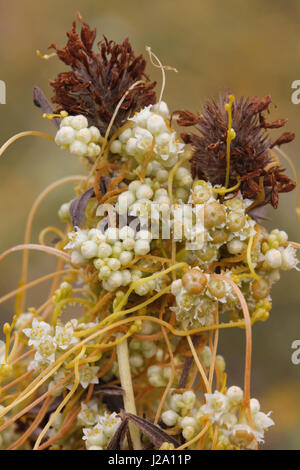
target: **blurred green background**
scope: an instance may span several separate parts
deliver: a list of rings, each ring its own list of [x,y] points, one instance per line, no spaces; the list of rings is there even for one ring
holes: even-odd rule
[[[288,130],[296,132],[298,138],[286,148],[299,172],[300,124],[300,107],[291,103],[291,83],[300,77],[300,2],[296,0],[184,0],[152,0],[148,2],[142,0],[116,1],[93,0],[9,1],[1,0],[0,33],[0,79],[5,81],[7,86],[7,105],[0,105],[1,126],[0,131],[1,144],[14,134],[24,130],[41,130],[54,135],[55,130],[50,121],[41,119],[41,113],[32,105],[32,90],[34,85],[39,85],[50,99],[51,92],[48,82],[66,68],[55,58],[47,62],[40,60],[34,52],[38,49],[45,53],[50,43],[65,44],[65,32],[70,30],[76,11],[80,11],[85,21],[97,27],[98,36],[104,34],[118,42],[129,36],[136,52],[143,52],[148,44],[164,63],[177,68],[179,73],[168,72],[165,96],[172,110],[185,108],[197,112],[205,99],[229,86],[235,95],[271,95],[278,108],[272,107],[272,118],[289,117]],[[264,411],[272,410],[276,426],[267,433],[265,449],[300,449],[300,367],[291,363],[291,342],[300,338],[299,306],[300,302],[300,273],[294,272],[282,274],[281,282],[273,289],[273,308],[269,321],[254,325],[254,347],[252,371],[252,395],[260,399]],[[82,170],[74,157],[61,151],[49,141],[35,137],[27,137],[8,148],[0,163],[0,197],[1,251],[22,242],[26,218],[35,197],[51,182],[66,175],[77,174]],[[244,330],[222,331],[219,351],[225,354],[229,375],[228,383],[242,385],[244,358]],[[269,209],[269,226],[286,230],[291,240],[300,241],[300,225],[295,216],[296,193],[282,195],[279,210]],[[45,226],[58,223],[57,211],[61,203],[71,198],[73,189],[70,185],[55,191],[42,205],[35,220],[32,241],[36,243],[39,231]],[[1,295],[16,287],[20,272],[20,254],[14,254],[0,265],[0,291]],[[47,255],[31,254],[30,278],[55,270],[55,261]],[[31,291],[29,306],[38,306],[45,298],[49,284]],[[1,304],[1,322],[11,318],[13,303]],[[149,65],[148,72],[160,83],[160,74]]]

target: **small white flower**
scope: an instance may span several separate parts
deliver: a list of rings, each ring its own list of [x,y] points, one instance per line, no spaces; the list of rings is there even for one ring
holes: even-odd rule
[[[47,323],[43,321],[39,321],[38,319],[34,318],[32,324],[32,328],[24,328],[23,333],[29,338],[28,345],[32,345],[36,348],[44,338],[49,334],[51,330],[51,326]]]
[[[39,362],[42,361],[47,361],[52,364],[55,360],[56,343],[53,337],[49,336],[45,336],[39,343],[37,347],[37,351],[35,355],[35,360]]]
[[[86,441],[86,445],[87,449],[88,449],[93,446],[103,446],[107,444],[107,439],[104,434],[103,430],[100,424],[99,423],[94,426],[95,427],[89,428],[84,428],[83,431],[84,435],[82,439]]]
[[[237,418],[235,414],[233,413],[229,413],[229,412],[221,415],[218,421],[218,423],[221,427],[225,427],[226,429],[230,429],[235,425],[237,424]]]
[[[107,412],[105,412],[104,415],[100,416],[98,420],[98,423],[101,427],[105,435],[109,438],[111,438],[113,434],[114,434],[121,423],[121,420],[119,416],[114,412],[110,414]]]
[[[237,406],[241,404],[243,400],[243,390],[239,387],[236,386],[232,386],[228,388],[226,395],[228,398],[230,405],[233,407]]]
[[[282,259],[281,268],[283,270],[290,270],[294,268],[297,270],[300,270],[297,266],[299,262],[296,255],[296,249],[290,245],[286,248],[280,250]]]
[[[259,433],[263,433],[265,429],[266,429],[275,424],[273,420],[269,417],[270,413],[266,414],[260,411],[259,411],[253,415],[254,426]]]
[[[120,141],[118,140],[114,140],[116,141],[113,141],[110,147],[110,151],[114,154],[120,154],[122,150],[122,145]]]
[[[99,369],[99,367],[86,365],[81,368],[79,372],[80,378],[80,383],[83,388],[88,388],[86,387],[90,384],[97,384],[99,383],[99,379],[96,375]]]
[[[150,117],[152,113],[151,111],[152,105],[149,105],[141,110],[140,112],[136,113],[133,117],[128,120],[133,121],[138,125],[142,127],[146,127],[147,121],[149,117]]]
[[[97,256],[98,248],[97,244],[94,241],[90,240],[86,240],[81,246],[81,253],[84,258],[89,259],[93,258]]]
[[[56,326],[55,335],[55,340],[58,347],[58,348],[63,349],[63,350],[68,348],[71,344],[74,344],[78,342],[77,338],[73,336],[74,332],[73,328],[74,327],[70,326],[65,325],[67,326]]]
[[[149,241],[141,239],[137,240],[136,240],[135,244],[134,249],[136,255],[146,255],[150,250],[150,246]]]
[[[254,398],[251,398],[250,401],[250,408],[252,413],[258,413],[256,412],[260,411],[260,404],[258,400]]]
[[[170,114],[167,103],[163,101],[152,106],[153,113],[154,112],[161,115],[162,117],[166,119],[170,119]]]
[[[150,133],[154,135],[159,134],[167,130],[167,128],[164,120],[163,117],[157,114],[152,113],[147,120],[147,128]]]
[[[168,426],[172,427],[176,425],[178,420],[179,416],[175,411],[171,410],[166,410],[162,415],[162,421]]]
[[[79,140],[74,140],[72,144],[70,146],[70,152],[74,155],[81,157],[86,155],[87,153],[87,145],[83,142]]]
[[[130,128],[125,129],[122,133],[121,133],[119,137],[119,141],[122,143],[126,143],[131,136],[132,136],[132,132]]]
[[[205,394],[206,402],[206,404],[201,407],[202,410],[208,414],[212,414],[212,421],[214,421],[218,420],[220,416],[224,413],[228,411],[229,403],[228,404],[228,399],[225,395],[218,391],[216,391],[212,394]]]
[[[77,418],[81,425],[82,424],[88,426],[92,426],[96,424],[98,419],[97,413],[98,409],[98,406],[96,401],[90,400],[89,404],[81,403],[81,410]]]
[[[69,242],[64,248],[65,250],[69,250],[80,249],[82,244],[83,243],[88,239],[86,230],[82,230],[78,229],[80,230],[69,232],[68,234]]]
[[[139,153],[140,154],[145,155],[151,148],[153,140],[153,135],[148,130],[138,127],[135,130],[135,152]]]
[[[265,255],[264,267],[268,269],[277,269],[281,267],[282,260],[282,256],[280,251],[275,249],[270,249]]]
[[[256,433],[255,433],[249,425],[243,424],[238,424],[234,425],[229,435],[229,438],[232,443],[240,448],[249,449],[253,449],[255,445],[257,437]]]
[[[56,144],[60,146],[66,146],[71,145],[75,137],[75,132],[73,128],[69,126],[62,126],[58,131],[56,135],[55,140]]]

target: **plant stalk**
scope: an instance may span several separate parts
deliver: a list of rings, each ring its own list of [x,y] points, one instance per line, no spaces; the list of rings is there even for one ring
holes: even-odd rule
[[[136,408],[134,395],[132,381],[129,359],[129,355],[127,339],[117,344],[117,355],[119,371],[121,386],[124,391],[123,399],[124,401],[124,407],[126,412],[136,415]],[[133,446],[135,450],[141,450],[140,434],[138,429],[133,423],[129,423],[129,427]]]

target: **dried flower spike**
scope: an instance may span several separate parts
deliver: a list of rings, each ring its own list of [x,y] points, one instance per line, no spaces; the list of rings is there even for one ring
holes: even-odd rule
[[[232,128],[235,134],[230,146],[230,160],[229,177],[226,179],[227,158],[228,113],[226,108],[230,95],[228,91],[221,95],[219,102],[213,99],[206,102],[201,113],[194,114],[188,111],[176,111],[174,114],[181,126],[195,126],[198,133],[186,133],[180,134],[185,143],[193,145],[193,156],[191,161],[193,177],[203,179],[214,185],[224,185],[225,181],[229,186],[233,186],[240,180],[240,189],[244,197],[251,199],[257,199],[257,205],[262,206],[271,202],[274,208],[278,206],[278,195],[282,192],[289,192],[295,188],[295,182],[285,175],[271,149],[275,146],[290,142],[294,139],[295,134],[286,132],[274,141],[272,141],[266,129],[280,128],[286,124],[287,119],[281,119],[270,123],[266,122],[263,112],[268,111],[272,99],[268,96],[263,99],[257,97],[236,99],[232,104]]]
[[[146,106],[156,102],[156,96],[154,91],[155,83],[150,81],[145,73],[146,61],[142,55],[135,56],[129,41],[127,37],[120,45],[104,37],[98,44],[99,52],[94,52],[93,47],[96,36],[96,29],[91,30],[78,14],[78,18],[81,23],[81,32],[80,37],[76,29],[76,25],[74,21],[72,30],[67,33],[68,41],[65,47],[59,48],[55,45],[50,46],[55,49],[60,60],[71,67],[72,71],[60,73],[51,83],[55,93],[51,101],[58,105],[57,112],[64,110],[73,115],[81,114],[87,117],[90,126],[96,126],[100,131],[104,135],[119,101],[129,88],[137,81],[143,81],[128,93],[119,111],[111,132],[113,132],[121,126],[127,118]]]

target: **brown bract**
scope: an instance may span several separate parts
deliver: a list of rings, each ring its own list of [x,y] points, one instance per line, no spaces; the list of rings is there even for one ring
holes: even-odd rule
[[[274,155],[271,150],[276,145],[278,146],[292,141],[296,137],[294,133],[284,132],[277,140],[272,140],[267,130],[281,127],[285,125],[288,120],[282,119],[267,123],[264,113],[268,112],[271,101],[270,95],[263,99],[256,97],[249,98],[239,98],[233,103],[232,112],[232,127],[237,135],[231,143],[230,152],[230,186],[235,186],[239,177],[241,182],[240,188],[244,197],[259,200],[258,205],[263,205],[271,203],[274,207],[278,207],[278,195],[282,192],[288,192],[295,188],[295,182],[283,174],[284,170],[280,168],[278,162],[274,162]],[[215,185],[224,185],[226,172],[226,146],[228,122],[228,116],[224,106],[228,101],[229,91],[221,95],[218,102],[214,99],[207,101],[203,108],[203,112],[195,114],[185,110],[174,113],[180,126],[195,126],[197,133],[184,133],[180,135],[186,144],[191,144],[193,148],[193,154],[191,162],[193,177],[206,180]]]
[[[156,103],[156,96],[154,90],[155,82],[151,83],[145,72],[146,62],[142,54],[136,57],[127,37],[120,45],[104,37],[97,45],[99,50],[94,53],[93,48],[96,36],[96,29],[91,30],[78,14],[78,18],[81,23],[81,31],[80,36],[76,30],[76,22],[74,22],[72,30],[67,33],[68,41],[65,47],[59,48],[55,45],[49,46],[55,49],[60,60],[71,67],[71,71],[61,73],[50,83],[55,93],[51,101],[59,106],[56,111],[66,110],[70,115],[82,114],[88,118],[89,124],[98,127],[102,135],[104,135],[117,105],[120,100],[129,88],[136,82],[142,80],[144,81],[128,93],[120,108],[111,131],[112,133],[123,124],[127,118],[147,105]]]

